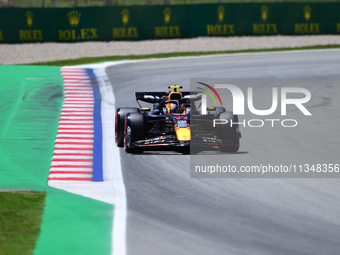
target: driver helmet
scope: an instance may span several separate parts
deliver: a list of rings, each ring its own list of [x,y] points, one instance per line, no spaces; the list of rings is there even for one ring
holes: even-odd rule
[[[166,107],[167,108],[167,112],[168,114],[173,113],[183,113],[185,111],[185,107],[181,104],[179,108],[178,108],[176,103],[168,103]]]

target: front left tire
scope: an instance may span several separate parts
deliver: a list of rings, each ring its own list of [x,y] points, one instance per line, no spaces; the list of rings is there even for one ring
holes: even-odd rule
[[[119,147],[123,147],[124,143],[124,132],[125,118],[128,113],[133,112],[138,112],[138,108],[132,107],[121,107],[116,110],[115,125],[115,141],[117,146]]]
[[[124,138],[124,150],[128,153],[143,153],[144,149],[145,148],[137,147],[134,145],[136,141],[141,140],[145,140],[146,134],[146,116],[143,114],[139,112],[131,112],[126,115],[125,119]]]

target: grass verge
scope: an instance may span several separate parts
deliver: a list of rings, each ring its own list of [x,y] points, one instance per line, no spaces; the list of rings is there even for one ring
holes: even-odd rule
[[[217,55],[222,54],[248,53],[265,52],[286,51],[301,50],[324,49],[331,49],[340,48],[340,45],[318,45],[316,46],[301,47],[291,48],[285,48],[263,49],[237,50],[235,51],[223,51],[201,52],[183,52],[165,53],[145,55],[138,55],[118,56],[96,57],[88,57],[76,59],[66,60],[62,60],[47,62],[43,62],[28,64],[31,65],[59,66],[67,66],[96,63],[112,61],[131,60],[158,58],[182,57],[193,56]]]
[[[0,192],[0,255],[29,255],[33,253],[40,230],[40,226],[44,209],[46,194],[45,192],[34,193],[26,192]]]

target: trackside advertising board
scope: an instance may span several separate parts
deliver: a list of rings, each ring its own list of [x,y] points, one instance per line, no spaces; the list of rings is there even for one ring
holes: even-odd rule
[[[172,38],[186,38],[202,36],[264,35],[283,34],[289,35],[314,34],[338,34],[340,30],[340,19],[338,14],[340,10],[340,3],[231,3],[227,4],[168,5],[144,6],[96,7],[68,8],[0,8],[0,43],[57,42],[100,41],[125,40],[138,40]]]

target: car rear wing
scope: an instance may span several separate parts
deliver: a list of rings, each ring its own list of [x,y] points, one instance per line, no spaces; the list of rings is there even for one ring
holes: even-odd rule
[[[137,102],[140,101],[146,102],[149,103],[158,103],[163,101],[166,100],[167,97],[169,93],[167,92],[137,92],[135,93]],[[183,99],[190,99],[190,96],[201,94],[203,93],[201,92],[196,91],[192,92],[188,91],[181,92],[183,91],[179,92],[182,93],[183,97]]]
[[[167,92],[136,92],[135,94],[136,96],[136,100],[139,101],[139,100],[142,101],[149,103],[155,103],[160,102],[165,100],[161,97],[167,96]]]

